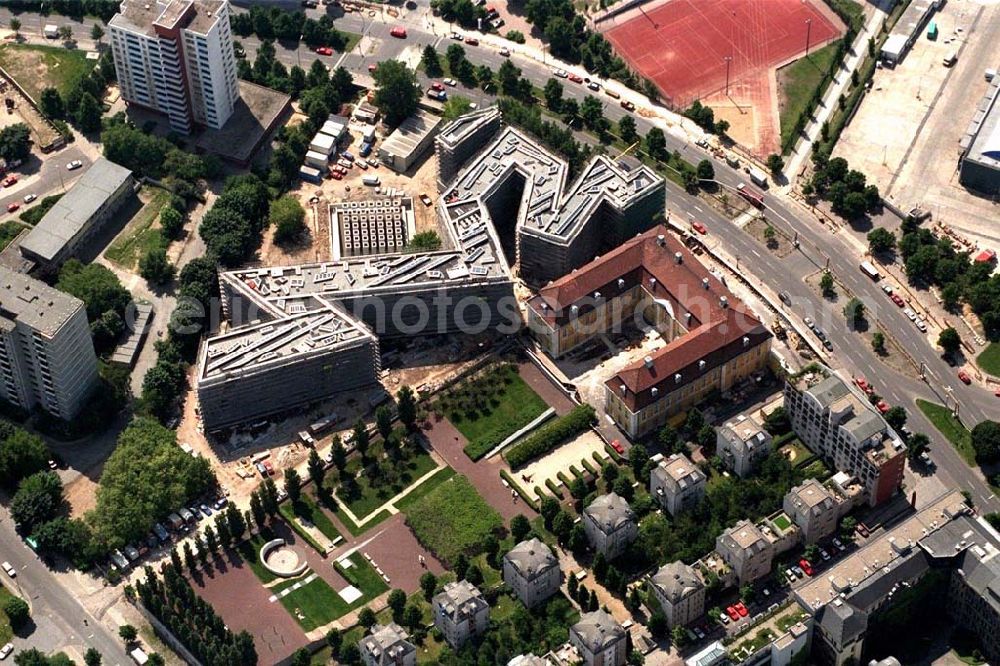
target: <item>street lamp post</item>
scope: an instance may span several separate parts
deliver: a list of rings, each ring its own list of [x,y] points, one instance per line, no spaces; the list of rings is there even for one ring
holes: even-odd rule
[[[729,92],[730,72],[730,67],[732,59],[732,56],[725,56],[724,59],[726,63],[726,85],[725,92],[728,97]]]
[[[807,30],[805,55],[808,56],[809,52],[810,45],[811,31],[811,18],[807,18],[805,21]]]

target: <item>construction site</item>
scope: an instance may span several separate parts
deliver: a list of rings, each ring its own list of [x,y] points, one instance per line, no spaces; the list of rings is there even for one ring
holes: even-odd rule
[[[568,165],[515,128],[502,126],[499,110],[488,108],[469,114],[444,127],[435,141],[440,180],[448,182],[436,207],[444,250],[405,252],[406,238],[413,230],[408,214],[414,204],[403,196],[329,205],[331,244],[351,238],[350,252],[334,250],[330,262],[233,270],[220,275],[224,316],[228,324],[203,346],[197,370],[197,391],[204,428],[209,432],[228,429],[301,408],[344,391],[368,388],[377,384],[381,369],[379,341],[451,333],[478,336],[489,330],[508,335],[521,328],[520,307],[513,291],[517,280],[538,285],[559,277],[652,225],[664,215],[665,189],[663,179],[637,161],[596,156],[567,189]],[[314,381],[301,382],[302,372],[317,373]],[[358,244],[362,253],[351,256]]]

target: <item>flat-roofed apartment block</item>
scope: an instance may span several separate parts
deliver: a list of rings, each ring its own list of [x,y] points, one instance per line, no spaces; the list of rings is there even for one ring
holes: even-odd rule
[[[547,599],[558,591],[561,583],[561,572],[558,560],[549,547],[536,537],[522,542],[512,548],[503,558],[503,580],[526,606],[530,608]]]
[[[570,628],[569,635],[570,642],[577,650],[585,666],[621,666],[626,663],[628,642],[627,632],[612,616],[601,609],[581,615],[579,621]]]
[[[501,128],[502,116],[497,106],[490,106],[462,116],[444,126],[434,141],[438,168],[437,182],[439,190],[444,190],[455,178],[464,164],[486,145],[484,144]]]
[[[799,528],[805,543],[812,544],[825,538],[835,532],[838,521],[844,513],[842,507],[850,505],[849,501],[825,486],[813,477],[790,490],[783,498],[783,510]]]
[[[635,515],[625,499],[613,492],[598,497],[583,510],[583,525],[590,544],[598,552],[603,554],[609,559],[613,559],[624,552],[627,548],[638,536],[638,528]]]
[[[726,423],[716,431],[717,441],[717,453],[725,466],[738,476],[743,478],[753,473],[758,464],[770,455],[773,438],[754,415],[741,414]]]
[[[666,186],[662,178],[643,164],[626,158],[616,161],[601,155],[591,160],[571,185],[568,165],[525,134],[511,127],[504,127],[494,139],[488,142],[496,125],[494,117],[484,113],[468,120],[460,119],[446,127],[438,142],[438,153],[446,157],[445,171],[450,173],[454,165],[449,157],[470,155],[466,167],[443,189],[442,217],[456,219],[469,215],[497,227],[509,262],[518,267],[520,277],[532,284],[543,284],[565,274],[649,227],[664,215]]]
[[[359,643],[359,649],[363,663],[367,666],[416,666],[416,647],[408,640],[409,636],[404,629],[396,623],[392,622],[386,625],[376,625],[372,627],[371,634],[361,639]]]
[[[394,254],[403,252],[415,230],[415,223],[412,198],[406,197],[384,197],[371,199],[344,201],[332,204],[330,208],[331,239],[334,259],[368,255]]]
[[[48,286],[44,283],[0,266],[0,398],[12,405],[29,411],[37,407],[64,421],[74,418],[85,405],[98,381],[97,363],[84,304],[78,299]]]
[[[325,307],[237,328],[211,338],[202,346],[198,369],[198,398],[203,420],[213,428],[229,427],[246,421],[284,412],[292,406],[307,404],[343,391],[375,385],[378,381],[379,347],[377,338],[365,327],[327,301]]]
[[[713,391],[723,391],[766,367],[772,335],[751,312],[675,238],[659,226],[631,239],[614,250],[545,287],[528,304],[528,325],[544,349],[556,358],[631,319],[654,327],[668,344],[651,355],[624,368],[605,383],[606,413],[632,438],[642,437],[665,424],[669,417],[693,406]]]
[[[490,607],[480,590],[466,580],[451,582],[445,585],[441,593],[435,596],[432,601],[435,627],[442,632],[447,642],[452,648],[457,649],[470,639],[483,633],[488,629]]]
[[[849,472],[857,478],[865,489],[866,499],[870,506],[875,506],[892,497],[902,484],[906,453],[905,445],[864,397],[855,393],[848,384],[824,368],[802,374],[786,381],[784,392],[784,405],[789,414],[793,428],[805,445],[831,463],[835,469]]]
[[[130,196],[134,194],[135,183],[131,171],[100,156],[31,230],[20,244],[20,253],[27,259],[35,262],[45,269],[56,269],[91,240]]]
[[[958,491],[952,490],[937,498],[905,520],[874,536],[863,545],[793,592],[799,605],[814,617],[813,662],[823,664],[860,663],[866,635],[901,598],[909,604],[919,603],[906,588],[912,589],[929,574],[936,573],[945,577],[939,589],[943,626],[946,616],[977,635],[990,664],[1000,662],[1000,604],[996,590],[1000,589],[1000,536],[984,519],[975,516]]]
[[[649,588],[664,613],[669,627],[686,626],[702,616],[705,610],[705,585],[695,569],[678,560],[662,567],[649,578]]]
[[[650,473],[650,491],[655,499],[672,517],[695,506],[704,498],[707,478],[705,474],[683,453],[677,453],[665,458],[660,454],[652,458],[656,463]]]
[[[220,130],[232,114],[239,97],[228,0],[123,0],[119,11],[108,24],[118,81],[122,96],[128,102],[167,115],[173,130],[185,134],[190,134],[194,123]]]
[[[753,582],[770,574],[774,550],[774,545],[761,530],[758,526],[746,520],[742,520],[726,530],[716,539],[716,551],[732,569],[741,585]]]
[[[379,160],[388,167],[400,173],[407,172],[428,151],[432,148],[435,135],[442,121],[440,117],[422,109],[418,109],[415,113],[404,120],[379,146],[378,152]]]

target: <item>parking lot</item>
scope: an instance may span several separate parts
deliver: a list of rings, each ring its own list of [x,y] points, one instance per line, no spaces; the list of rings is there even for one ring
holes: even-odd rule
[[[1000,42],[1000,5],[969,0],[949,0],[932,18],[940,30],[937,40],[929,40],[924,29],[900,66],[876,71],[873,88],[842,135],[835,152],[879,186],[884,197],[905,211],[917,205],[987,248],[1000,246],[1000,236],[992,222],[1000,212],[994,202],[966,190],[958,183],[958,143],[987,87],[983,70],[996,66],[996,44]],[[952,68],[943,65],[944,56],[957,52],[958,60]]]

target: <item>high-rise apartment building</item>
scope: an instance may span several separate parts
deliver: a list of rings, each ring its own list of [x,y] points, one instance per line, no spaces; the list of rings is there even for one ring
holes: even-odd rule
[[[0,266],[0,398],[17,407],[28,410],[38,407],[63,420],[70,420],[82,409],[98,381],[97,363],[84,304],[78,299],[48,286],[44,283]]]
[[[174,131],[189,135],[194,123],[220,130],[232,114],[239,98],[228,0],[123,0],[119,11],[109,23],[112,48],[121,94],[126,101],[167,115]]]

